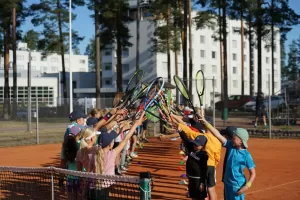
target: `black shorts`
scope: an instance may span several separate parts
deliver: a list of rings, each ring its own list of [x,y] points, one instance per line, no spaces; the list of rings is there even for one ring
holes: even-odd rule
[[[99,200],[97,199],[109,200],[109,194],[110,188],[105,188],[101,189],[90,189],[88,190],[87,199],[90,200]]]
[[[211,166],[207,166],[207,187],[210,188],[215,186],[216,184],[216,171],[215,167]]]
[[[205,186],[204,189],[201,193],[199,188],[200,186],[200,179],[193,178],[189,178],[188,190],[189,192],[189,198],[205,199],[207,197],[207,193],[206,188]]]
[[[256,117],[268,116],[267,115],[266,109],[257,109],[256,112]]]
[[[147,130],[148,120],[145,120],[142,124],[142,126],[143,130]]]

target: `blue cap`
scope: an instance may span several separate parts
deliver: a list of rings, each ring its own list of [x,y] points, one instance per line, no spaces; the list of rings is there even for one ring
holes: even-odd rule
[[[89,117],[86,122],[87,125],[89,126],[93,126],[98,123],[98,119],[93,117]]]
[[[229,126],[225,129],[223,129],[220,131],[221,135],[224,135],[230,137],[228,138],[232,138],[235,133],[237,130],[237,128],[233,126]]]
[[[112,141],[118,136],[117,132],[113,131],[109,132],[111,133],[105,132],[101,132],[101,134],[99,136],[98,141],[98,145],[99,145],[103,148],[104,148],[111,144]]]
[[[207,140],[207,139],[204,135],[200,135],[198,136],[193,140],[189,142],[191,142],[191,143],[197,146],[204,146],[206,144]]]
[[[79,111],[76,110],[74,111],[73,112],[69,114],[69,119],[72,121],[74,121],[81,118],[88,118],[86,117],[88,116],[83,113]]]

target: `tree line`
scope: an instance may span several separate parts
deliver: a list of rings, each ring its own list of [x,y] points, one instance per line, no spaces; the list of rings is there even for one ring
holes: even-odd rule
[[[152,39],[153,45],[153,51],[166,53],[168,64],[168,80],[171,81],[171,53],[174,53],[175,73],[178,74],[178,52],[183,51],[183,80],[192,92],[193,59],[192,50],[192,27],[196,26],[198,30],[210,26],[214,31],[214,39],[220,43],[220,61],[222,86],[221,96],[224,101],[223,108],[226,112],[228,95],[227,46],[227,19],[234,19],[241,20],[240,32],[242,45],[246,35],[249,45],[250,59],[249,68],[252,73],[254,69],[253,49],[257,48],[258,55],[256,59],[257,63],[258,92],[262,90],[262,48],[269,48],[272,53],[272,75],[274,75],[274,48],[279,45],[274,38],[280,33],[281,60],[285,60],[284,43],[286,39],[286,34],[291,30],[293,26],[298,24],[300,16],[290,7],[287,0],[149,0],[149,10],[152,15],[152,21],[155,25],[155,33]],[[4,96],[6,100],[3,112],[6,118],[10,115],[9,100],[9,84],[8,80],[9,64],[9,49],[13,49],[13,89],[14,99],[16,99],[17,76],[16,78],[16,41],[27,41],[29,49],[42,51],[44,56],[54,52],[61,54],[62,70],[63,97],[67,99],[65,60],[64,54],[70,52],[68,43],[69,21],[69,0],[44,0],[28,5],[25,0],[1,0],[0,5],[0,52],[4,57]],[[94,35],[85,52],[89,55],[89,65],[96,70],[96,90],[97,106],[100,107],[101,69],[101,50],[108,48],[114,49],[116,45],[117,63],[117,92],[122,91],[122,49],[132,46],[129,40],[131,36],[127,24],[135,20],[128,15],[129,5],[129,0],[72,0],[72,9],[81,6],[85,6],[92,11],[91,22],[95,24]],[[283,61],[281,66],[284,73],[291,72],[296,69],[293,65],[293,55],[299,55],[292,52],[299,47],[295,44],[290,47],[288,66]],[[29,16],[33,25],[37,27],[42,27],[41,31],[30,30],[23,35],[20,26]],[[85,38],[72,29],[73,52],[78,52],[78,44]],[[244,62],[241,62],[242,73],[241,77],[242,93],[244,95]],[[254,77],[250,76],[250,94],[254,96]],[[274,78],[272,78],[272,92],[274,95]],[[76,16],[73,11],[71,20],[76,20]],[[267,45],[262,47],[262,40],[267,41]],[[193,11],[197,12],[196,18],[191,15]],[[13,105],[13,113],[15,113],[16,101]]]

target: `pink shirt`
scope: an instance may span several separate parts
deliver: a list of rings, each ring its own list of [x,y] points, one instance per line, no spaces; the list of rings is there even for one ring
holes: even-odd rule
[[[115,166],[116,154],[115,150],[111,150],[104,153],[104,174],[107,175],[115,175]],[[88,155],[88,159],[84,160],[81,160],[81,155],[83,152],[84,151],[80,150],[77,152],[76,161],[77,161],[81,162],[84,167],[87,171],[87,172],[91,172],[95,173],[95,158],[94,160],[95,152],[96,148],[92,148],[91,150],[90,148]]]

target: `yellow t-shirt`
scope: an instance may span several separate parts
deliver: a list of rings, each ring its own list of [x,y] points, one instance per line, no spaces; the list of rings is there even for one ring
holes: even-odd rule
[[[207,142],[204,150],[206,151],[208,155],[208,159],[207,164],[208,166],[212,166],[216,167],[220,160],[221,154],[221,147],[222,147],[221,143],[214,135],[209,132],[205,133],[205,134],[195,131],[191,130],[188,126],[183,124],[179,124],[179,126],[186,135],[190,140],[194,140],[197,136],[202,135],[203,135],[207,138]]]

